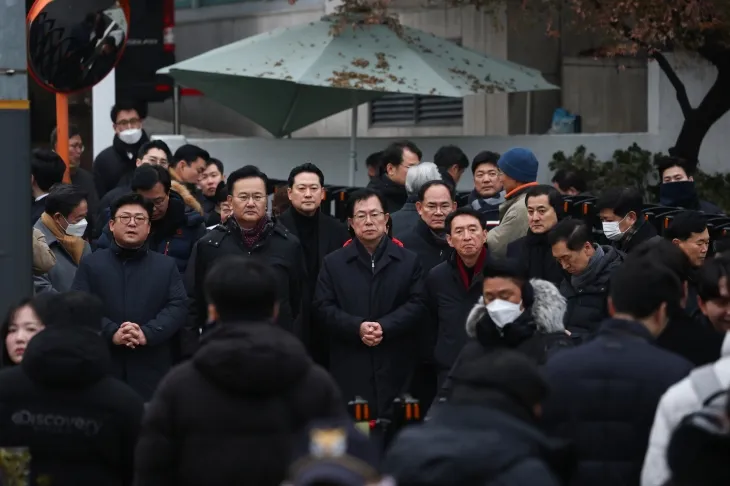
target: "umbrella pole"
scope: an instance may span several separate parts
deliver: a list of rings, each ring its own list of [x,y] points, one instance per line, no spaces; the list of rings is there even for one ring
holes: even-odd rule
[[[350,158],[349,181],[349,186],[354,188],[355,180],[355,173],[357,170],[357,158],[356,141],[357,135],[358,113],[357,95],[353,93],[353,106],[351,112],[351,126],[350,149]]]
[[[180,87],[177,83],[173,87],[173,135],[181,135],[181,128],[180,105],[181,101],[180,97],[181,93]]]

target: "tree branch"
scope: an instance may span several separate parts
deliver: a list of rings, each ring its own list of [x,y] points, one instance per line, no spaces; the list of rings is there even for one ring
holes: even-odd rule
[[[681,81],[676,72],[662,52],[655,49],[651,53],[651,55],[665,74],[675,90],[677,99],[685,119],[690,115],[693,109],[689,100],[686,88],[683,82]]]

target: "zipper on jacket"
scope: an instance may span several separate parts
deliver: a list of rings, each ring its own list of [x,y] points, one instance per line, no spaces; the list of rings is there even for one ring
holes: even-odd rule
[[[164,255],[168,255],[168,253],[170,245],[170,241],[168,240],[166,243],[164,251]]]
[[[371,255],[371,268],[373,275],[375,272],[375,262],[374,255]]]

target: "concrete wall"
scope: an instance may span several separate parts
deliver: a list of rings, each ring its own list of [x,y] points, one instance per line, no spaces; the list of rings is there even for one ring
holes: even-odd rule
[[[457,144],[471,157],[481,150],[504,151],[511,147],[522,146],[532,149],[540,161],[539,179],[543,182],[549,181],[548,163],[555,152],[559,150],[572,153],[578,145],[584,145],[602,159],[608,159],[615,149],[625,149],[634,142],[650,151],[666,151],[674,142],[681,127],[682,117],[673,88],[655,63],[650,63],[647,71],[648,97],[646,105],[649,131],[645,133],[466,137],[444,137],[412,138],[424,153],[424,160],[430,160],[437,149],[444,144]],[[319,165],[326,174],[327,182],[333,184],[347,184],[349,167],[349,142],[348,138],[272,139],[260,138],[200,139],[189,138],[188,142],[198,144],[225,162],[227,173],[246,164],[259,165],[273,178],[285,178],[292,166],[309,161]],[[700,155],[702,169],[711,172],[720,171],[725,172],[729,169],[726,140],[730,131],[730,115],[726,114],[711,130],[704,142]],[[696,106],[714,81],[716,75],[713,67],[705,63],[687,59],[675,63],[680,78],[685,82],[691,102]],[[356,174],[356,184],[363,185],[368,181],[362,162],[367,155],[382,148],[393,139],[364,138],[357,141],[360,169]],[[468,190],[473,186],[468,173],[460,183],[460,189]],[[171,142],[173,150],[185,141],[181,137]]]

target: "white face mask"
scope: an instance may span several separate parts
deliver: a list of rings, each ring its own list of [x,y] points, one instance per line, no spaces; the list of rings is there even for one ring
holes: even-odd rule
[[[78,237],[82,237],[84,234],[88,225],[87,219],[83,219],[77,223],[71,224],[69,223],[65,231],[67,235],[72,236]]]
[[[139,128],[135,128],[133,129],[128,129],[123,131],[118,134],[119,139],[126,144],[133,145],[137,143],[142,137],[143,131]]]
[[[625,233],[621,231],[619,226],[620,222],[602,222],[602,226],[604,234],[609,240],[615,241],[620,240]]]
[[[508,301],[497,299],[488,304],[486,308],[490,317],[497,327],[500,329],[513,322],[521,315],[523,311],[521,308],[521,302],[517,304]]]

